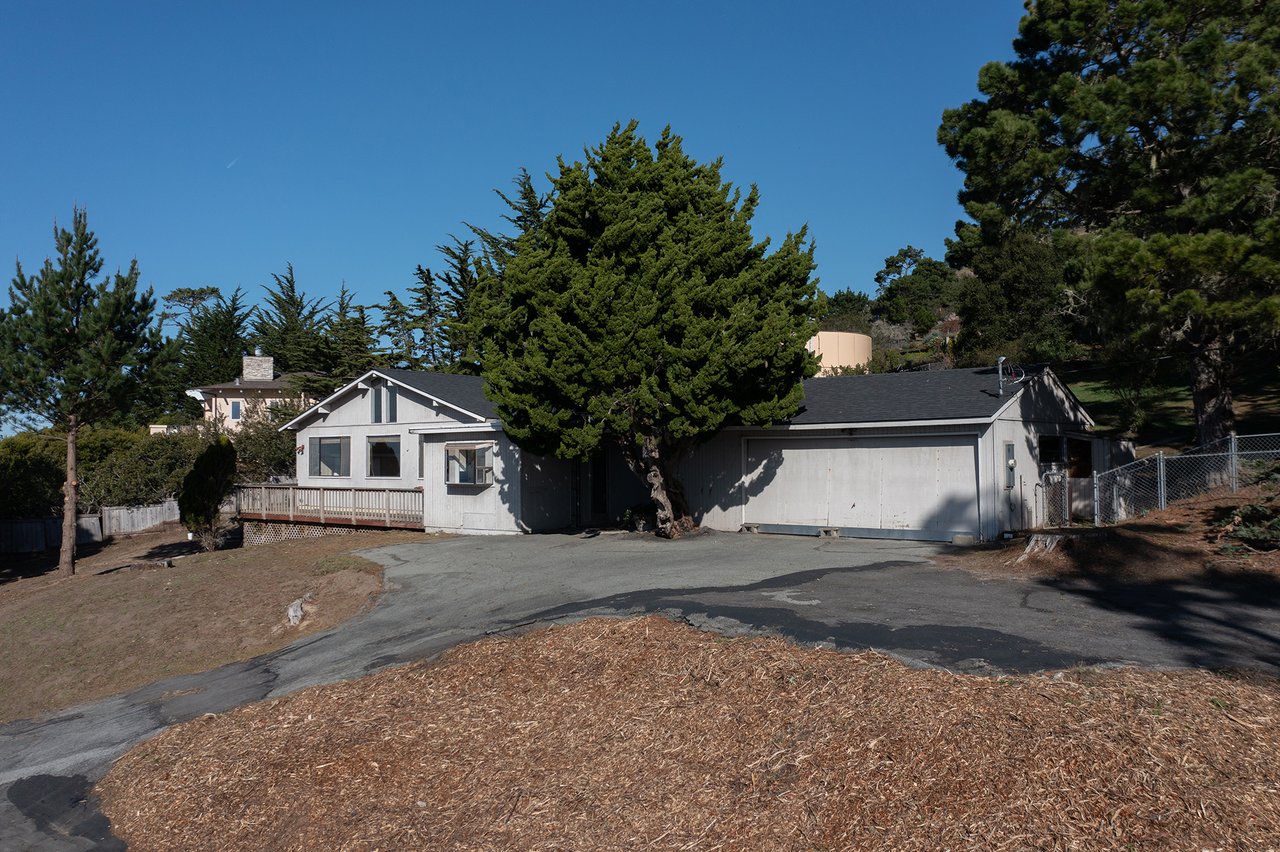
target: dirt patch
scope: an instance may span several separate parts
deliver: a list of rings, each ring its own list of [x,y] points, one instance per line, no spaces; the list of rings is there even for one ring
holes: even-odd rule
[[[1260,847],[1280,843],[1280,688],[1272,681],[1227,679],[1209,674],[1082,670],[1015,678],[980,678],[912,668],[874,653],[847,654],[803,648],[775,639],[726,639],[656,617],[615,621],[592,620],[511,639],[493,639],[458,647],[433,663],[414,664],[179,725],[124,755],[96,789],[114,830],[133,849],[333,849],[378,848],[524,849],[1093,848],[1132,844],[1146,848]]]
[[[204,670],[279,648],[302,635],[327,628],[365,609],[381,590],[381,568],[349,551],[385,544],[425,539],[423,533],[375,532],[184,556],[186,534],[171,531],[153,536],[136,536],[104,549],[81,563],[82,573],[66,579],[50,573],[0,584],[0,719],[10,721],[131,689],[162,678]],[[307,615],[297,627],[285,626],[286,607],[308,593]]]
[[[1076,528],[1042,531],[1047,535],[1060,537],[1052,551],[1027,553],[1028,536],[971,548],[953,548],[937,558],[937,565],[991,575],[1034,577],[1084,577],[1122,581],[1223,580],[1272,583],[1280,578],[1280,552],[1251,552],[1224,537],[1222,527],[1239,507],[1257,501],[1262,493],[1255,487],[1226,497],[1219,495],[1186,501],[1138,519],[1102,529]]]

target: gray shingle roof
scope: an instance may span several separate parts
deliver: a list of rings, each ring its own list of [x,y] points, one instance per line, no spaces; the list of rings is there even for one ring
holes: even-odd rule
[[[793,424],[854,423],[988,418],[995,414],[1020,387],[1006,382],[1004,398],[999,397],[996,368],[988,368],[962,369],[817,378],[805,380],[805,399],[798,413],[789,422]]]
[[[1008,401],[1020,386],[1006,383],[1004,398],[998,397],[995,367],[982,368],[816,378],[805,381],[805,399],[798,413],[788,422],[796,425],[834,423],[862,423],[990,418]],[[484,396],[482,378],[474,376],[401,370],[379,370],[384,374],[404,384],[485,418],[497,419],[496,407]]]
[[[497,419],[497,409],[483,394],[483,378],[475,376],[393,369],[378,370],[378,372],[419,391],[487,419]]]

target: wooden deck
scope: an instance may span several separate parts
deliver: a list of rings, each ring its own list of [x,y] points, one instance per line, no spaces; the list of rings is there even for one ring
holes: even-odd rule
[[[239,486],[237,490],[237,516],[243,520],[254,520],[321,524],[329,526],[378,527],[422,530],[424,505],[422,491],[413,489],[342,488],[264,485]]]

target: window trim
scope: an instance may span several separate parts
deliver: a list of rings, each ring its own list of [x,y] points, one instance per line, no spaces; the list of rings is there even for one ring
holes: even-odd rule
[[[308,473],[309,477],[327,480],[336,479],[350,479],[351,453],[351,436],[312,436],[309,440],[309,446]],[[320,458],[320,447],[322,442],[337,443],[340,449],[339,464],[339,472],[328,474],[321,472]]]
[[[493,461],[496,454],[496,441],[477,441],[475,442],[448,442],[443,445],[445,453],[445,483],[447,487],[486,488],[495,484],[496,480]],[[476,470],[475,481],[455,480],[451,478],[451,454],[456,453],[476,453],[471,469]]]
[[[377,384],[370,387],[370,422],[375,425],[391,424],[398,422],[398,396],[397,389],[389,384]]]
[[[402,450],[403,440],[401,434],[389,435],[366,436],[366,471],[368,479],[387,480],[400,480],[403,475],[403,454]],[[372,449],[375,442],[389,443],[394,442],[395,446],[395,458],[397,471],[394,475],[380,474],[373,473],[373,465],[374,457]]]

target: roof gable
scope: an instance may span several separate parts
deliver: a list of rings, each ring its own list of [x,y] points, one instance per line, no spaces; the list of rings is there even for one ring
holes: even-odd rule
[[[355,391],[367,386],[372,379],[379,378],[409,390],[418,395],[457,411],[461,415],[460,420],[484,423],[497,417],[496,409],[483,394],[483,379],[475,376],[387,369],[374,369],[345,385],[283,426],[281,430],[302,428],[315,417],[324,415],[347,402],[346,397]]]

